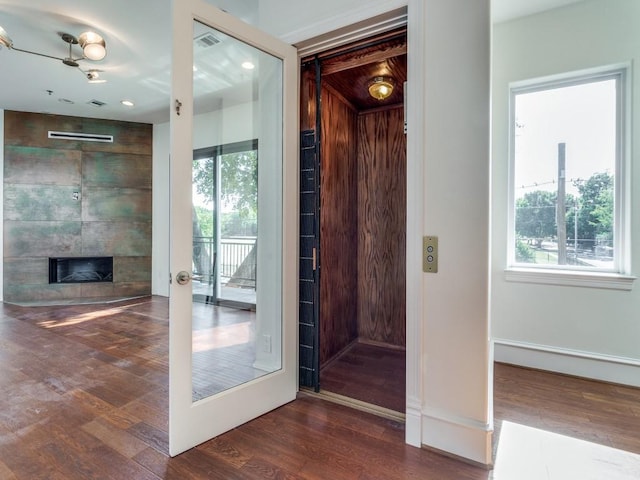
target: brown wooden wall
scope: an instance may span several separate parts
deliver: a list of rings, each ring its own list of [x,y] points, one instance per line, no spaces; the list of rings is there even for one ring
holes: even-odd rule
[[[320,363],[322,365],[346,347],[357,338],[357,258],[358,254],[357,227],[358,223],[357,212],[357,112],[336,92],[323,87],[322,96],[321,195],[320,234],[321,275],[320,286]]]
[[[406,230],[406,138],[403,132],[403,108],[395,108],[361,114],[358,119],[358,197],[357,201],[358,217],[358,333],[359,339],[405,347],[406,287],[406,250],[405,246]]]
[[[21,302],[92,297],[116,297],[151,294],[152,125],[65,116],[5,111],[4,200],[3,222],[4,234],[4,300]],[[113,256],[113,283],[48,284],[48,257]],[[48,130],[113,135],[114,143],[87,142],[48,138]]]

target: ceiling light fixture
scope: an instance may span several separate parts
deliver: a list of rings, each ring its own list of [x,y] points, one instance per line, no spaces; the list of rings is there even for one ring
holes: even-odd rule
[[[100,78],[100,74],[101,70],[93,69],[86,71],[86,76],[88,80],[88,83],[94,84],[101,83],[106,83],[106,80]]]
[[[246,61],[241,64],[242,68],[249,70],[252,70],[256,67],[255,66],[251,61]]]
[[[0,26],[0,46],[4,46],[8,49],[62,61],[66,65],[74,67],[79,67],[78,61],[86,59],[95,61],[102,60],[106,55],[106,45],[104,39],[97,33],[88,31],[83,33],[77,38],[72,35],[65,33],[60,34],[63,41],[69,45],[69,53],[68,57],[62,58],[50,55],[18,48],[15,47],[12,40],[4,29]],[[74,59],[73,50],[73,45],[79,45],[82,49],[82,55]]]
[[[129,100],[123,100],[122,99],[121,104],[128,107],[133,107],[134,105],[135,104],[131,101]]]
[[[385,77],[379,76],[373,78],[368,87],[369,94],[374,98],[378,100],[383,100],[387,98],[392,94],[394,86],[393,81],[390,77]]]
[[[102,60],[106,55],[106,45],[103,37],[94,32],[88,31],[81,34],[78,38],[78,42],[83,51],[84,58],[95,61]]]

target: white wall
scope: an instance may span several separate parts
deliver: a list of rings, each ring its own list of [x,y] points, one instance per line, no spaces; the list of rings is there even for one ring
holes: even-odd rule
[[[496,25],[493,32],[493,88],[492,239],[492,329],[496,345],[496,359],[526,365],[631,384],[640,385],[640,290],[636,284],[631,292],[583,287],[543,285],[505,281],[507,242],[508,108],[508,82],[637,60],[640,55],[640,3],[636,0],[592,0],[518,20]],[[640,137],[640,76],[633,71],[632,140]],[[631,217],[631,236],[632,274],[638,274],[638,256],[640,252],[640,217],[633,211]],[[638,205],[635,193],[640,187],[640,152],[632,150],[631,169],[632,209]]]
[[[154,125],[153,132],[153,213],[152,278],[152,295],[169,296],[169,220],[168,216],[169,208],[169,188],[170,184],[169,171],[169,123]],[[244,104],[225,108],[224,110],[196,116],[194,120],[194,149],[209,147],[229,143],[255,139],[257,134],[248,134],[247,131],[253,129],[254,118],[256,109],[253,104]],[[192,161],[191,157],[185,161]]]
[[[423,218],[423,235],[439,236],[439,268],[437,274],[423,274],[422,295],[423,348],[422,352],[423,406],[422,440],[424,444],[484,463],[491,460],[492,402],[492,357],[489,344],[488,307],[489,246],[490,32],[489,0],[427,0],[418,25],[408,24],[425,31],[422,46],[409,44],[409,48],[423,48],[424,63],[417,64],[409,57],[409,83],[412,69],[424,69],[424,83],[417,84],[425,96],[417,106],[424,114],[424,130],[415,133],[423,144]],[[414,3],[409,4],[409,16],[411,20]],[[418,198],[408,198],[409,204]]]
[[[259,7],[260,11],[259,16],[260,28],[269,33],[289,43],[294,44],[338,29],[407,6],[408,0],[369,0],[365,3],[361,0],[325,0],[316,2],[284,0],[259,0]]]

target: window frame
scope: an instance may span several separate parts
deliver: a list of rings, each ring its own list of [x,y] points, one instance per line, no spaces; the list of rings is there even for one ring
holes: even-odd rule
[[[635,277],[630,275],[630,179],[630,157],[631,63],[624,63],[614,65],[509,83],[509,129],[507,231],[507,251],[505,279],[511,281],[581,286],[630,290]],[[515,143],[516,127],[515,108],[517,95],[598,82],[613,79],[617,81],[616,110],[616,145],[614,183],[614,263],[611,269],[580,267],[565,265],[543,265],[516,262],[515,204]]]

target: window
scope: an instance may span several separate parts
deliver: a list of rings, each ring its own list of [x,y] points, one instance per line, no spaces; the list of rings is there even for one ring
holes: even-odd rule
[[[511,267],[557,271],[626,273],[628,260],[625,250],[625,235],[624,214],[626,194],[624,181],[626,68],[617,68],[595,73],[591,72],[513,85],[511,89],[511,142],[510,209],[509,220],[510,242],[509,263]]]

